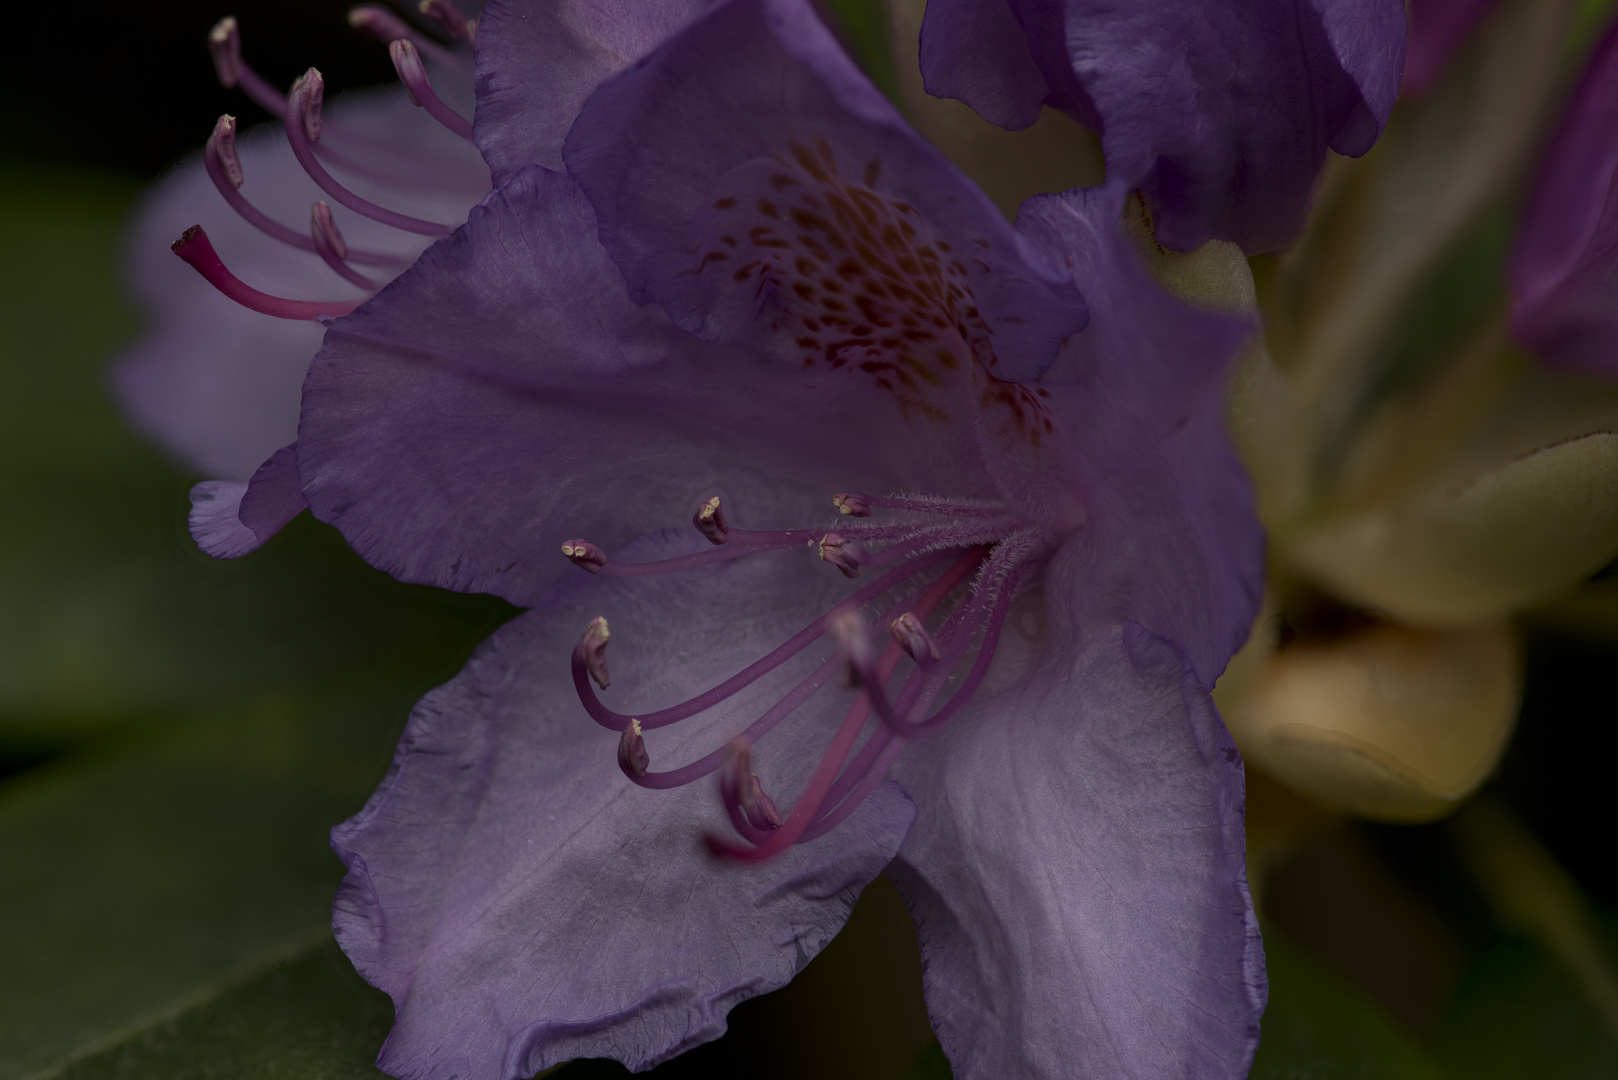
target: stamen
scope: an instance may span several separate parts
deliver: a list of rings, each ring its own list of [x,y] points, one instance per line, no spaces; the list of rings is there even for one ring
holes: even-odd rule
[[[693,525],[714,545],[726,545],[730,529],[718,496],[713,496],[703,504],[693,519]]]
[[[592,574],[599,574],[607,564],[608,560],[605,554],[598,546],[581,539],[564,542],[561,546],[562,553],[576,565]]]
[[[870,506],[868,498],[864,495],[859,493],[840,493],[833,496],[833,504],[844,516],[863,517],[870,517]]]
[[[968,499],[949,499],[918,495],[905,495],[886,497],[862,495],[857,498],[862,498],[867,509],[872,507],[901,510],[953,518],[980,519],[1004,518],[1006,511],[1003,505],[988,501]]]
[[[782,824],[782,819],[773,802],[764,792],[759,778],[751,771],[749,745],[745,740],[736,739],[727,748],[727,760],[719,778],[721,797],[733,822],[744,835],[757,838],[761,841]]]
[[[448,50],[422,35],[385,8],[367,4],[351,8],[346,17],[352,28],[385,45],[401,39],[411,42],[419,52],[441,65],[465,67],[464,57]]]
[[[311,68],[294,85],[283,121],[289,142],[299,162],[316,184],[336,201],[354,211],[372,219],[405,231],[431,236],[444,236],[454,231],[454,227],[427,221],[394,212],[375,204],[344,187],[316,159],[312,143],[319,137],[321,125],[321,105],[324,87],[323,78],[317,69]]]
[[[907,612],[893,622],[890,628],[892,636],[908,656],[920,666],[930,666],[940,661],[941,656],[937,643],[919,619],[913,613]]]
[[[271,237],[294,247],[313,253],[317,250],[311,238],[272,219],[250,203],[237,189],[244,181],[244,174],[235,146],[236,119],[228,114],[221,116],[208,140],[203,157],[206,170],[222,197],[247,222]],[[346,257],[349,262],[377,266],[396,266],[404,264],[410,260],[380,253],[351,249]]]
[[[375,292],[379,286],[375,282],[351,268],[345,261],[348,256],[347,246],[332,216],[330,206],[323,201],[316,201],[311,208],[311,237],[317,252],[330,268],[351,283],[370,292]]]
[[[466,36],[467,17],[457,8],[451,0],[420,0],[418,10],[422,15],[435,21],[451,40],[458,40]]]
[[[234,16],[227,16],[219,21],[209,32],[208,45],[219,82],[227,89],[240,88],[250,99],[275,116],[283,116],[287,107],[286,98],[242,59],[239,26]]]
[[[640,723],[632,719],[630,723],[623,731],[618,750],[618,761],[621,769],[632,777],[645,777],[650,762],[649,755],[645,747]]]
[[[587,670],[590,676],[601,689],[606,689],[611,684],[605,658],[605,651],[610,639],[610,633],[607,621],[603,616],[597,616],[588,626],[580,644]]]
[[[805,789],[781,826],[764,841],[749,850],[712,836],[705,838],[711,852],[751,861],[770,858],[795,842],[811,824],[834,784],[838,774],[871,711],[871,688],[883,686],[899,664],[900,648],[891,644],[867,681],[867,688],[856,700],[843,721]],[[988,554],[987,548],[975,548],[956,561],[922,596],[912,610],[924,617],[932,612],[950,591],[975,570]]]
[[[291,300],[264,293],[247,285],[234,276],[222,263],[200,225],[193,225],[172,246],[172,250],[226,296],[245,307],[263,314],[289,319],[310,320],[323,316],[339,317],[352,313],[364,300],[328,302]]]
[[[858,577],[861,551],[838,533],[826,533],[821,539],[818,546],[819,556],[822,560],[834,566],[846,577],[852,579]]]
[[[832,612],[816,619],[780,646],[722,683],[675,706],[638,715],[643,729],[663,727],[702,712],[729,698],[796,655],[823,635]],[[888,572],[852,594],[838,607],[838,611],[859,607],[882,595],[903,581],[955,557],[953,552],[936,552],[921,556]],[[582,704],[596,722],[613,731],[622,731],[632,717],[607,708],[591,689],[582,642],[573,655],[574,683]],[[844,662],[838,657],[826,662],[826,678]]]
[[[468,140],[472,138],[472,124],[447,105],[432,88],[419,54],[410,40],[402,38],[389,43],[389,53],[395,68],[412,102],[423,108],[450,131]]]

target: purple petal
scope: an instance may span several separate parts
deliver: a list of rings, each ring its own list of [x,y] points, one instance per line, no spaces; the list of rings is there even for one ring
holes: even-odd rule
[[[631,303],[620,275],[599,244],[592,208],[570,178],[531,166],[474,210],[467,226],[424,253],[419,263],[352,316],[334,323],[306,383],[299,447],[306,492],[316,516],[337,526],[365,559],[403,579],[501,595],[519,604],[534,604],[571,568],[559,553],[562,541],[580,536],[610,550],[651,529],[686,522],[706,497],[722,493],[733,521],[748,527],[803,527],[827,522],[838,490],[894,490],[910,485],[962,495],[994,495],[994,472],[1008,466],[978,449],[970,426],[936,422],[912,427],[898,404],[863,372],[806,372],[794,364],[769,364],[750,351],[707,344],[672,326],[659,307]]]
[[[1404,50],[1404,12],[1400,0],[1269,0],[1256,4],[1228,0],[1117,5],[1107,0],[1008,0],[1037,66],[1051,90],[1046,102],[1067,110],[1102,133],[1109,177],[1150,194],[1160,242],[1187,251],[1211,238],[1232,239],[1251,252],[1283,247],[1301,232],[1313,183],[1328,147],[1354,156],[1367,150],[1385,124],[1397,91]],[[954,23],[925,57],[928,86],[947,87],[989,119],[1013,110],[1020,121],[1032,118],[1025,76],[988,79],[958,0],[927,12],[924,41],[935,19]],[[1005,31],[999,0],[984,0],[977,7],[984,32],[992,41]],[[1016,86],[1020,98],[1000,92],[1003,85]],[[1022,71],[1017,60],[1005,60],[1008,71]]]
[[[255,472],[248,483],[228,481],[205,481],[194,486],[191,492],[192,509],[188,519],[192,537],[204,552],[216,558],[237,558],[257,549],[307,506],[300,485],[296,444],[281,448]]]
[[[587,97],[604,80],[646,55],[713,2],[709,0],[564,0],[538,4],[529,0],[492,0],[481,14],[477,44],[477,104],[473,136],[499,185],[530,163],[561,170],[563,140]]]
[[[1021,380],[1037,376],[1066,337],[1084,326],[1085,304],[1070,282],[1010,229],[991,202],[915,133],[856,68],[805,0],[736,0],[711,12],[638,65],[609,81],[589,100],[566,141],[564,157],[598,212],[603,243],[624,272],[634,296],[663,304],[676,323],[711,341],[758,343],[779,360],[831,366],[879,364],[895,350],[876,341],[912,325],[920,332],[970,322],[973,353],[999,378]],[[928,345],[919,362],[948,366],[964,361],[946,349]],[[856,280],[899,288],[871,300]]]
[[[1493,7],[1497,0],[1409,0],[1409,20],[1408,43],[1401,88],[1402,93],[1419,97],[1435,82],[1446,65],[1484,15]]]
[[[1026,685],[1004,690],[935,738],[908,748],[896,774],[917,804],[917,820],[890,871],[917,917],[929,1013],[958,1080],[1141,1076],[1244,1077],[1250,1065],[1267,994],[1260,940],[1245,877],[1242,760],[1188,664],[1172,645],[1132,624],[1080,640],[1060,599],[1052,601],[1041,666]],[[1080,584],[1092,576],[1075,549],[1051,569],[1052,577]]]
[[[1011,130],[1020,130],[1035,123],[1051,90],[1029,51],[1023,29],[1006,0],[928,0],[920,37],[920,61],[927,94],[969,102],[987,121]]]
[[[377,1064],[402,1080],[456,1076],[521,1078],[573,1057],[613,1057],[638,1070],[721,1034],[731,1006],[786,983],[840,928],[862,887],[889,862],[913,818],[914,808],[896,785],[885,784],[842,829],[759,866],[716,862],[702,850],[701,832],[728,829],[713,779],[666,792],[631,786],[615,763],[617,736],[587,719],[566,678],[569,653],[592,616],[604,612],[612,628],[612,703],[656,708],[718,681],[791,634],[840,592],[797,551],[657,580],[580,578],[496,633],[455,681],[427,696],[412,715],[389,776],[361,813],[333,832],[333,847],[350,867],[333,914],[338,940],[364,976],[394,997],[397,1019]],[[791,798],[853,692],[830,690],[753,747],[753,765],[777,801]],[[702,716],[647,734],[654,768],[670,768],[723,745],[774,698],[751,691]],[[681,542],[647,541],[633,554],[650,559],[708,546],[693,534]]]
[[[316,255],[295,249],[251,227],[220,198],[194,154],[150,190],[133,216],[128,241],[127,280],[150,320],[145,335],[116,361],[113,377],[118,396],[137,424],[185,464],[219,476],[244,479],[297,433],[301,382],[323,333],[317,324],[258,315],[225,298],[171,252],[170,245],[190,225],[201,223],[232,270],[255,288],[296,299],[330,299],[353,296],[355,289],[329,270]],[[360,158],[397,165],[402,156],[427,184],[383,187],[362,177],[351,180],[355,191],[410,213],[442,221],[457,221],[488,189],[486,172],[472,149],[393,90],[346,94],[329,109],[334,143],[346,128],[365,140]],[[241,193],[275,220],[300,231],[307,228],[312,203],[323,196],[293,158],[278,122],[242,133],[236,144],[246,177]],[[338,208],[334,212],[351,247],[401,256],[402,268],[425,246],[424,238],[398,232]]]
[[[1597,47],[1562,120],[1520,224],[1517,242],[1507,267],[1512,298],[1510,322],[1512,334],[1551,366],[1618,378],[1618,296],[1613,277],[1618,261],[1618,198],[1614,198],[1613,183],[1618,170],[1618,30],[1612,30]]]
[[[1085,528],[1096,562],[1115,565],[1108,587],[1089,589],[1075,602],[1087,626],[1106,626],[1132,620],[1174,643],[1190,657],[1204,686],[1210,687],[1249,632],[1263,586],[1264,546],[1248,478],[1223,429],[1221,401],[1230,362],[1256,329],[1251,322],[1191,308],[1152,282],[1120,233],[1121,190],[1116,185],[1030,199],[1019,214],[1017,227],[1070,270],[1095,305],[1096,315],[1087,331],[1074,337],[1044,380],[1073,447],[1080,494],[1089,512]]]

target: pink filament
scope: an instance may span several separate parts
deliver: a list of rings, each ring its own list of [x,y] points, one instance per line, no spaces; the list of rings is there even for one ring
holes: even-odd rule
[[[357,308],[363,299],[348,301],[301,301],[282,298],[254,289],[238,279],[224,266],[201,227],[197,225],[190,228],[172,246],[173,251],[196,270],[224,295],[245,307],[263,314],[295,320],[312,320],[323,315],[337,317],[347,315]]]

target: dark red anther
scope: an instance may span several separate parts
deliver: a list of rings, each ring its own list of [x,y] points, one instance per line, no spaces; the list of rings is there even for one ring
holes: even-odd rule
[[[856,578],[859,573],[859,549],[837,533],[826,533],[820,541],[818,547],[819,557],[824,561],[834,566],[847,578]]]
[[[706,501],[693,517],[693,525],[714,545],[724,545],[727,541],[729,533],[729,525],[722,508],[721,499],[717,496],[713,496]]]
[[[842,515],[855,517],[870,517],[870,508],[868,498],[864,494],[850,492],[834,494],[833,503]]]
[[[617,753],[620,768],[636,777],[645,777],[650,764],[649,755],[645,747],[641,726],[638,720],[631,720],[630,724],[622,732]]]
[[[912,613],[905,612],[891,624],[891,633],[894,640],[912,660],[925,666],[941,661],[941,653],[936,641],[926,629],[921,620]]]
[[[593,574],[599,573],[609,563],[606,555],[598,546],[581,539],[564,542],[561,547],[562,553],[576,565]]]
[[[611,636],[607,621],[603,616],[597,616],[589,624],[584,634],[580,645],[589,675],[601,689],[605,689],[611,684],[604,655]]]
[[[421,14],[437,23],[451,40],[458,40],[467,36],[468,17],[456,7],[452,0],[420,0],[418,10]]]
[[[241,79],[242,69],[241,44],[237,20],[232,15],[219,20],[209,32],[208,45],[219,82],[227,89],[234,89]]]
[[[228,114],[223,114],[218,120],[206,146],[207,152],[212,154],[222,169],[231,186],[239,189],[244,181],[244,173],[235,146],[236,118]]]

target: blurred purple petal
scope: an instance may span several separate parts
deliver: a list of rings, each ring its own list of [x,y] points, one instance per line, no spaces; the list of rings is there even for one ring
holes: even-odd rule
[[[1615,28],[1598,45],[1564,115],[1519,225],[1518,237],[1507,268],[1512,300],[1510,326],[1514,337],[1552,367],[1618,378],[1618,201],[1612,186],[1618,170],[1618,32]]]
[[[1447,64],[1482,18],[1498,0],[1409,0],[1409,20],[1408,41],[1401,92],[1413,96],[1421,96],[1435,83]]]

